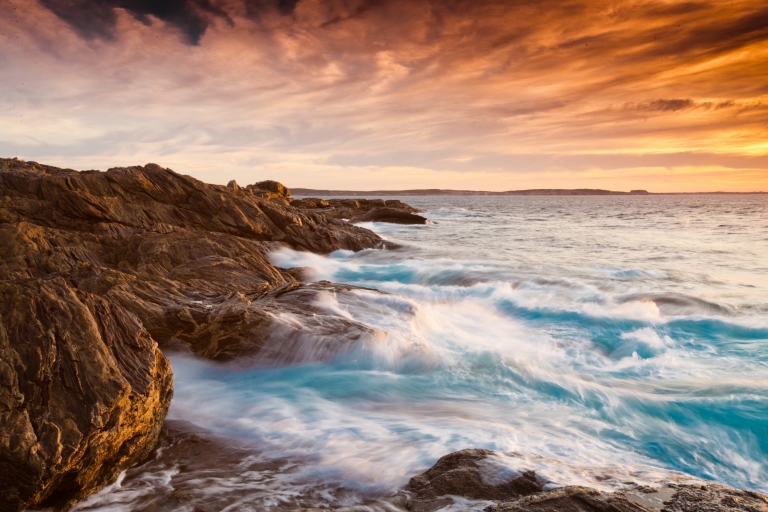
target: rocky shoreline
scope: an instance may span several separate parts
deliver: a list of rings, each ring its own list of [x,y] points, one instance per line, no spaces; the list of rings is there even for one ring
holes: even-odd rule
[[[0,510],[17,511],[33,507],[65,509],[115,481],[121,472],[148,459],[158,443],[173,433],[160,434],[173,393],[171,365],[162,351],[181,350],[209,360],[265,365],[324,361],[340,345],[379,335],[367,325],[316,307],[318,295],[348,293],[354,287],[326,282],[304,283],[300,271],[279,268],[268,261],[268,253],[281,247],[326,254],[339,249],[355,251],[388,247],[377,234],[354,224],[369,222],[427,223],[415,209],[399,201],[351,199],[291,199],[290,191],[274,180],[242,187],[211,185],[154,165],[80,172],[14,159],[0,159],[0,470]],[[474,449],[445,457],[426,473],[413,479],[392,504],[419,511],[435,511],[457,497],[488,501],[493,510],[655,510],[626,494],[607,495],[580,488],[546,490],[531,472],[491,487],[478,474],[478,463],[493,454]],[[768,500],[761,495],[713,486],[685,489],[686,500],[669,497],[666,510],[768,510]],[[311,353],[301,349],[308,336],[315,340]]]

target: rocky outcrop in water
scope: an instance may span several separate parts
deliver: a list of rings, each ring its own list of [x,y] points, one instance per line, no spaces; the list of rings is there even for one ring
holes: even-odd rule
[[[294,272],[272,266],[266,253],[282,246],[322,253],[340,249],[358,250],[382,245],[382,240],[373,232],[315,212],[298,209],[283,204],[290,192],[277,182],[261,182],[246,188],[209,185],[154,165],[81,173],[13,160],[3,160],[0,175],[0,280],[16,280],[58,275],[69,281],[76,289],[102,297],[134,313],[161,347],[185,347],[202,356],[218,360],[259,353],[270,336],[270,328],[283,313],[317,315],[306,296],[316,296],[322,285],[299,285]],[[326,315],[326,329],[346,329],[345,320]]]
[[[356,223],[363,222],[380,222],[402,224],[427,224],[427,218],[405,211],[388,207],[376,208],[371,210],[362,216],[355,218],[352,222]]]
[[[319,212],[329,217],[349,220],[352,224],[362,222],[379,222],[403,224],[427,224],[427,219],[415,214],[418,210],[398,200],[370,199],[334,199],[304,198],[291,201],[291,205],[297,208]]]
[[[491,502],[483,509],[487,512],[733,512],[740,511],[751,512],[768,510],[768,496],[750,491],[741,491],[717,484],[697,485],[677,485],[659,488],[637,487],[617,492],[603,492],[589,487],[571,486],[545,490],[546,481],[538,477],[534,471],[522,471],[511,474],[507,467],[502,472],[494,462],[495,452],[479,449],[467,449],[444,456],[428,471],[411,479],[405,489],[407,510],[415,512],[432,512],[454,503],[456,497]]]
[[[113,481],[121,470],[142,460],[154,446],[172,395],[172,377],[169,364],[158,348],[188,350],[203,357],[220,360],[248,357],[263,363],[302,361],[306,357],[322,360],[334,352],[331,344],[354,343],[359,337],[376,335],[368,327],[316,306],[320,295],[348,293],[351,288],[325,283],[301,284],[296,272],[271,265],[266,254],[280,246],[326,254],[336,249],[361,250],[383,244],[375,233],[321,213],[289,206],[290,192],[278,182],[260,182],[243,188],[233,182],[228,186],[209,185],[155,165],[80,172],[11,159],[0,160],[0,496],[1,510],[15,510],[34,505],[66,506]],[[301,350],[308,339],[314,340],[312,351]]]

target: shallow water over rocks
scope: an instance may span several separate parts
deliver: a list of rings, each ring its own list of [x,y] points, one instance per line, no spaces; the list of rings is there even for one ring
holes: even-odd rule
[[[353,289],[340,293],[331,290],[312,299],[312,307],[366,327],[365,335],[349,343],[330,345],[298,328],[295,359],[272,366],[207,363],[180,353],[170,355],[176,377],[176,392],[169,418],[191,422],[230,445],[233,455],[222,466],[211,457],[210,480],[194,472],[184,481],[156,465],[131,471],[119,488],[97,495],[80,510],[130,510],[130,501],[195,486],[194,496],[215,496],[216,510],[255,510],[280,505],[288,508],[358,506],[386,509],[399,506],[391,496],[446,453],[470,447],[504,451],[510,473],[533,470],[551,486],[583,485],[608,491],[643,485],[712,481],[765,492],[768,473],[768,200],[765,196],[652,196],[648,197],[598,197],[408,198],[433,224],[410,226],[363,224],[401,247],[395,250],[338,251],[327,257],[284,249],[270,254],[271,261],[282,268],[301,268],[304,278],[354,284],[387,292]],[[281,319],[296,328],[297,317]],[[204,509],[206,497],[192,500]],[[141,486],[142,498],[129,498]],[[311,356],[322,345],[322,359]],[[158,501],[155,510],[172,510]]]

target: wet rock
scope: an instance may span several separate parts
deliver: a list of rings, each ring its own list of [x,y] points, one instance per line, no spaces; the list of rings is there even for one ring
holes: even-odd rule
[[[297,280],[297,273],[272,266],[266,254],[281,245],[322,253],[342,248],[356,250],[373,247],[382,242],[375,234],[342,221],[202,183],[154,166],[84,174],[12,160],[0,174],[0,190],[11,199],[0,205],[15,221],[0,223],[0,279],[30,279],[56,274],[65,278],[77,289],[106,298],[136,315],[158,343],[165,348],[186,348],[201,356],[219,360],[256,355],[275,338],[274,329],[285,330],[278,317],[301,312],[329,337],[334,329],[340,341],[365,331],[361,326],[326,313],[319,314],[309,305],[294,306],[292,300],[300,291],[275,297],[269,293]],[[304,295],[318,294],[317,285],[306,285]],[[203,198],[207,198],[211,212],[205,215]],[[82,212],[90,206],[96,208],[86,216]],[[68,198],[61,203],[60,191]],[[29,197],[36,189],[40,195]]]
[[[38,504],[62,507],[112,482],[122,470],[142,460],[154,445],[171,396],[171,367],[157,348],[180,348],[217,361],[243,357],[265,364],[288,364],[308,358],[324,359],[362,338],[379,335],[367,327],[316,306],[321,293],[350,293],[332,284],[298,284],[299,273],[272,266],[266,254],[280,246],[325,253],[340,249],[357,250],[375,247],[383,242],[375,233],[323,215],[288,206],[289,191],[276,182],[263,182],[247,190],[206,184],[155,165],[80,172],[17,160],[0,159],[0,510],[15,510]]]
[[[118,489],[113,490],[112,500],[96,494],[80,505],[87,510],[92,506],[99,510],[106,503],[120,502],[124,510],[147,511],[168,511],[191,510],[202,512],[218,512],[240,501],[248,500],[253,492],[245,484],[253,474],[267,475],[276,474],[285,463],[281,461],[260,462],[259,451],[243,445],[235,440],[219,437],[188,422],[168,420],[163,427],[157,447],[143,464],[127,470]],[[210,492],[200,485],[201,480],[211,481],[212,479],[237,485],[237,489],[229,488],[227,492]]]
[[[533,494],[542,490],[542,484],[537,481],[533,471],[525,472],[514,478],[501,483],[489,482],[484,477],[481,463],[494,454],[491,450],[467,449],[444,456],[431,468],[424,473],[411,479],[406,489],[411,495],[407,508],[414,511],[427,512],[441,508],[451,502],[449,496],[459,496],[479,500],[500,500]]]
[[[331,199],[327,200],[316,198],[304,198],[297,200],[292,200],[291,205],[300,209],[312,209],[316,210],[327,218],[346,219],[352,223],[363,222],[381,222],[407,224],[427,224],[427,218],[412,214],[420,211],[398,200],[368,199]]]
[[[427,224],[427,218],[412,213],[388,207],[379,207],[372,210],[360,217],[355,218],[352,222],[380,222],[402,224]]]
[[[114,480],[121,471],[143,460],[155,446],[172,396],[172,377],[170,364],[135,316],[116,304],[74,288],[63,278],[5,281],[0,284],[0,509],[4,511],[20,510],[35,505],[64,507],[90,494]]]
[[[763,494],[751,491],[738,490],[717,484],[708,484],[706,485],[679,485],[675,487],[675,493],[668,501],[664,502],[664,509],[669,512],[728,512],[747,511],[751,512],[768,510],[768,496]]]
[[[628,499],[619,493],[603,493],[595,489],[576,486],[570,486],[539,493],[516,499],[497,502],[484,510],[488,512],[637,512],[659,512]]]
[[[390,507],[382,508],[378,496],[352,507],[339,507],[340,502],[358,502],[360,495],[352,489],[345,489],[336,482],[297,475],[297,469],[307,463],[303,457],[294,455],[282,458],[264,452],[258,447],[238,439],[216,434],[188,422],[170,420],[165,423],[157,448],[143,464],[126,471],[119,487],[107,494],[93,496],[81,505],[83,510],[98,510],[111,509],[118,503],[121,510],[163,512],[191,511],[198,512],[219,512],[228,510],[304,512],[337,510],[350,512],[359,511],[402,510]]]
[[[677,485],[656,489],[644,487],[615,492],[603,492],[589,487],[569,486],[546,490],[534,471],[511,472],[502,465],[505,471],[499,471],[494,459],[498,454],[489,450],[471,449],[457,452],[444,456],[431,468],[424,473],[413,478],[405,488],[406,509],[417,512],[431,512],[455,503],[455,497],[488,503],[484,511],[494,512],[727,512],[768,510],[768,496],[750,491],[741,491],[717,484],[699,485]]]

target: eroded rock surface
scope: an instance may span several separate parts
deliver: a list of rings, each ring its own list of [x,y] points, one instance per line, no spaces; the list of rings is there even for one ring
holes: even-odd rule
[[[277,182],[262,182],[244,189],[207,184],[153,164],[142,167],[115,168],[105,172],[91,171],[77,172],[19,160],[0,159],[0,221],[7,223],[26,221],[47,227],[85,232],[126,236],[151,233],[166,234],[173,232],[218,233],[241,237],[255,241],[282,241],[293,247],[318,252],[330,252],[337,249],[359,250],[376,246],[381,240],[373,233],[314,212],[296,209],[285,205],[288,190]]]
[[[409,212],[389,207],[380,207],[371,210],[362,216],[351,221],[355,223],[362,222],[380,222],[402,224],[427,224],[427,219],[419,215]]]
[[[60,508],[84,497],[115,479],[122,470],[144,459],[155,446],[172,396],[172,377],[170,364],[135,316],[116,304],[73,287],[62,277],[0,282],[0,510],[14,511],[41,504]]]
[[[12,159],[0,159],[0,510],[16,510],[36,504],[64,507],[113,481],[120,471],[144,459],[154,446],[173,391],[170,365],[157,347],[182,348],[218,361],[246,356],[267,364],[300,362],[306,358],[324,359],[363,337],[377,335],[366,326],[318,307],[316,303],[322,294],[349,293],[348,288],[328,283],[298,283],[297,272],[274,267],[266,254],[279,246],[324,253],[339,249],[358,250],[379,246],[383,241],[374,233],[320,213],[289,206],[290,191],[277,182],[262,182],[245,187],[209,185],[155,165],[80,172]],[[309,338],[312,350],[302,349]]]
[[[224,361],[242,355],[253,356],[263,349],[275,327],[285,331],[284,322],[275,322],[280,312],[315,317],[318,312],[308,305],[307,296],[317,296],[319,286],[297,285],[296,273],[271,265],[266,254],[281,245],[325,254],[338,249],[359,250],[383,244],[375,233],[322,214],[285,205],[290,192],[278,182],[266,181],[244,188],[209,185],[155,165],[79,173],[19,160],[0,160],[0,280],[17,280],[59,275],[77,289],[103,297],[135,314],[161,347],[186,347],[201,356]],[[343,336],[354,336],[363,328],[342,318],[322,314],[313,322]],[[268,347],[274,353],[282,347]]]
[[[496,470],[492,461],[497,454],[489,450],[467,449],[444,456],[430,469],[412,479],[404,490],[407,497],[406,509],[416,512],[431,512],[452,504],[455,497],[489,502],[485,510],[489,512],[707,512],[768,511],[768,496],[752,491],[742,491],[716,484],[698,485],[677,485],[659,488],[638,487],[620,492],[603,492],[589,487],[571,486],[545,490],[546,482],[537,477],[534,471],[507,472],[506,478],[499,478],[505,474]]]
[[[319,212],[328,217],[332,218],[347,219],[350,223],[369,222],[379,222],[403,224],[427,224],[427,219],[414,213],[420,211],[398,200],[370,199],[334,199],[304,198],[293,200],[290,204],[297,208]]]
[[[482,462],[495,453],[491,451],[480,449],[467,449],[447,455],[439,459],[435,465],[424,473],[411,479],[406,489],[410,494],[408,509],[423,512],[436,510],[451,503],[449,496],[458,496],[479,500],[500,500],[533,494],[542,490],[542,483],[537,480],[534,472],[528,471],[503,482],[489,482],[482,470]]]

